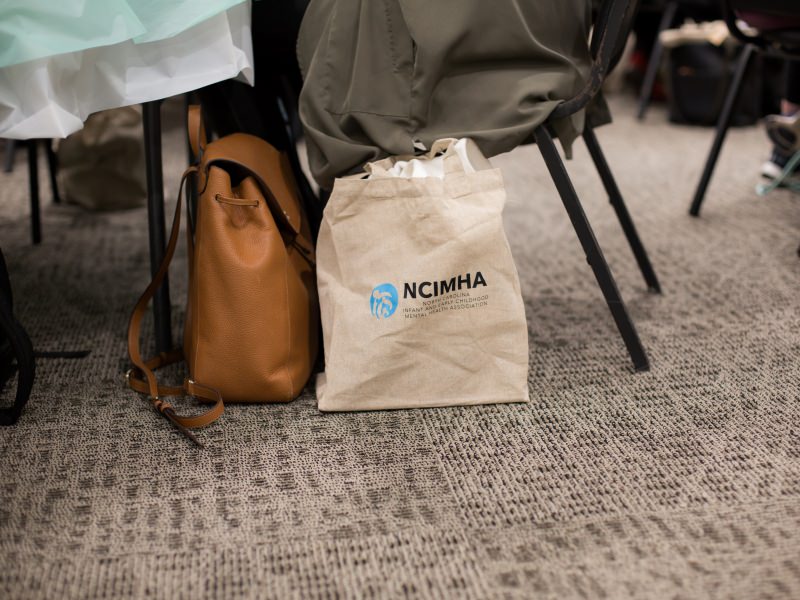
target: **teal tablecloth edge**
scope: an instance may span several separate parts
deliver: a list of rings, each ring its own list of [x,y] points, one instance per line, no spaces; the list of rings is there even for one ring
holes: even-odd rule
[[[0,68],[52,56],[117,44],[131,39],[136,43],[147,43],[172,37],[247,0],[58,0],[7,0],[0,4]]]

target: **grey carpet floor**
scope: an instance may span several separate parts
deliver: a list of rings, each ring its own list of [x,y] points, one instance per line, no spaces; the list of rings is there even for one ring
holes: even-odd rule
[[[531,146],[494,159],[504,169],[509,193],[507,229],[519,270],[529,323],[531,404],[352,414],[319,414],[311,391],[287,406],[229,406],[222,421],[201,432],[208,449],[194,449],[124,385],[126,316],[149,278],[144,210],[94,215],[70,206],[45,206],[43,245],[29,246],[23,152],[13,175],[0,175],[0,241],[10,263],[21,318],[39,349],[92,349],[85,361],[41,360],[35,391],[19,425],[0,431],[0,596],[10,598],[158,597],[371,598],[800,598],[800,259],[800,199],[783,190],[761,199],[752,192],[769,145],[760,127],[731,131],[701,219],[688,218],[686,208],[710,143],[711,130],[673,126],[655,109],[644,124],[633,121],[631,100],[614,100],[616,123],[598,133],[663,284],[663,296],[648,295],[583,145],[568,166],[653,362],[650,373],[635,374],[538,152]],[[167,194],[173,198],[185,150],[178,128],[168,130],[165,141]],[[177,333],[185,284],[182,260],[172,271]]]

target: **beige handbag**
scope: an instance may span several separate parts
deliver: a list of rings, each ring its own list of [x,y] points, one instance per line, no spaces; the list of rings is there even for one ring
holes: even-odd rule
[[[200,162],[185,173],[197,172],[199,193],[194,237],[188,232],[189,288],[183,349],[144,360],[140,352],[140,328],[147,304],[165,276],[177,243],[180,226],[180,193],[166,255],[159,271],[135,306],[128,329],[129,356],[134,366],[127,378],[132,389],[147,394],[155,407],[192,440],[198,441],[186,428],[201,427],[214,421],[223,412],[223,402],[286,402],[296,398],[308,381],[318,350],[318,309],[314,270],[314,252],[309,227],[287,157],[259,138],[238,132],[206,144],[198,107],[190,108],[189,128],[193,152]],[[178,416],[163,396],[189,395],[214,404],[206,413],[190,417]],[[158,385],[154,370],[185,359],[189,377],[179,386]]]
[[[144,206],[147,194],[145,175],[144,147],[142,139],[142,119],[140,109],[129,106],[95,113],[87,118],[83,128],[58,142],[58,184],[67,202],[97,211],[126,209]],[[113,195],[107,192],[113,188]]]
[[[397,178],[393,174],[400,160],[407,161],[412,157],[390,158],[368,165],[366,175],[337,180],[325,210],[317,245],[317,270],[325,354],[325,372],[317,377],[318,406],[323,412],[516,402],[528,401],[528,338],[525,314],[517,274],[501,221],[506,192],[500,171],[491,167],[472,142],[465,141],[471,164],[458,155],[455,140],[439,140],[426,156],[416,157],[417,164],[437,160],[440,177]]]

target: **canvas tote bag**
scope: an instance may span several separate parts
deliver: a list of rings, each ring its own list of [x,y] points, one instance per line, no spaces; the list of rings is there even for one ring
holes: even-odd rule
[[[501,171],[492,168],[472,141],[463,139],[458,152],[456,140],[439,140],[425,156],[389,158],[367,165],[365,175],[337,179],[323,217],[317,248],[317,271],[325,354],[325,372],[317,377],[318,406],[321,411],[344,411],[518,402],[528,401],[528,335],[518,277],[502,224],[505,191]],[[396,176],[401,169],[412,177]]]

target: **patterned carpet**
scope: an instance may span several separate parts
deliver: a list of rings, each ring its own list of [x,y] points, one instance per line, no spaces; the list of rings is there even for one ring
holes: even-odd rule
[[[569,168],[653,362],[650,373],[635,374],[538,152],[532,146],[495,159],[508,178],[508,233],[520,273],[529,323],[531,404],[353,414],[319,414],[312,392],[287,406],[229,406],[222,421],[201,432],[207,449],[193,448],[124,385],[126,319],[148,276],[145,212],[90,214],[74,207],[45,205],[43,245],[29,246],[24,153],[20,152],[14,174],[0,176],[0,238],[12,272],[20,316],[39,350],[92,349],[87,360],[41,360],[33,396],[18,426],[0,430],[0,596],[7,598],[240,598],[781,598],[800,598],[800,259],[800,202],[785,190],[761,200],[753,193],[759,165],[769,150],[761,128],[731,131],[701,219],[688,218],[686,208],[710,143],[711,130],[673,126],[655,109],[644,124],[633,121],[631,100],[611,103],[618,122],[597,132],[662,281],[663,297],[648,294],[582,144]],[[165,135],[167,193],[172,198],[185,151],[178,127]],[[178,260],[171,280],[177,333],[185,285],[183,260]]]

